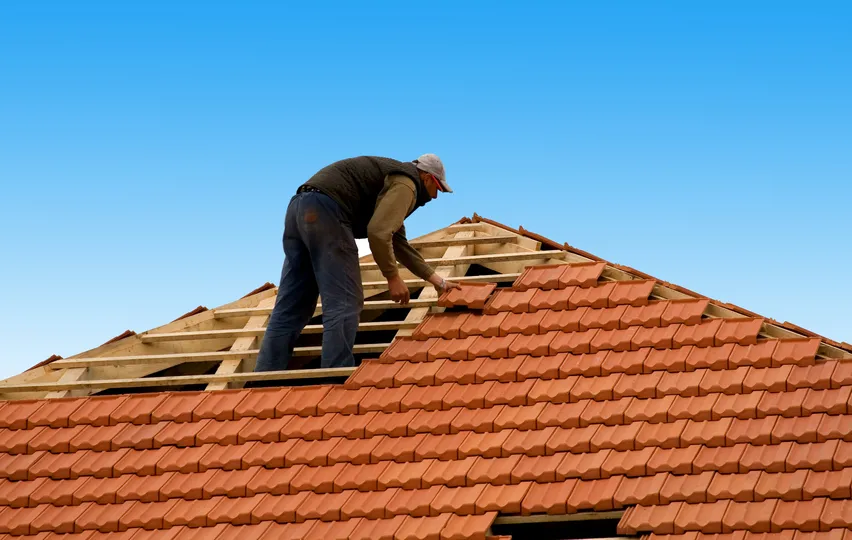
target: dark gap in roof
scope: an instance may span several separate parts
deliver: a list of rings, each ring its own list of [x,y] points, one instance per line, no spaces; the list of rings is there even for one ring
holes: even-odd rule
[[[617,525],[620,519],[590,519],[586,520],[556,521],[530,523],[496,524],[491,527],[492,535],[510,535],[513,540],[567,540],[591,538],[609,538],[621,536],[617,532]]]
[[[478,264],[471,264],[465,276],[480,276],[499,275],[499,272]],[[496,288],[511,288],[513,281],[508,282],[502,281],[496,283]]]
[[[474,263],[469,266],[468,270],[465,275],[468,276],[475,276],[496,275],[501,273],[478,264]]]
[[[283,380],[261,381],[250,381],[245,384],[245,388],[281,387],[309,386],[316,385],[341,385],[346,381],[347,377],[320,377],[318,378],[312,378]],[[316,367],[319,367],[318,362]]]

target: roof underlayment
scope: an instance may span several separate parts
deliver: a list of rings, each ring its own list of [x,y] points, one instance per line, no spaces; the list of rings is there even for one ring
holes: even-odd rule
[[[419,247],[444,276],[459,279],[466,286],[441,297],[409,275],[415,303],[405,310],[390,306],[371,259],[361,259],[368,304],[359,332],[360,367],[342,371],[312,370],[322,328],[316,320],[299,345],[305,369],[266,376],[250,371],[275,291],[268,286],[218,309],[200,309],[153,331],[130,334],[73,358],[51,360],[2,383],[0,407],[0,538],[238,539],[307,538],[486,539],[499,533],[503,524],[585,517],[618,519],[617,534],[672,540],[699,540],[720,534],[733,540],[852,540],[852,347],[711,299],[525,231],[475,216],[419,239]],[[242,385],[260,380],[295,386],[242,389]],[[328,383],[304,384],[319,375]]]

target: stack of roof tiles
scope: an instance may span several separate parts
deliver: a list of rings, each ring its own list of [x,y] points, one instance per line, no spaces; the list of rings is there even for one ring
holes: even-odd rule
[[[779,540],[852,539],[845,530],[852,526],[852,362],[815,359],[820,339],[761,339],[761,318],[711,319],[704,317],[707,300],[651,301],[654,281],[602,282],[603,262],[528,268],[510,290],[468,286],[442,298],[443,305],[470,306],[427,317],[410,338],[396,341],[378,360],[365,361],[344,385],[6,402],[0,406],[0,537],[37,536],[41,538],[203,538],[252,540],[257,538],[484,539],[497,514],[560,514],[625,508],[618,532],[686,540],[724,532],[743,540],[761,532]]]

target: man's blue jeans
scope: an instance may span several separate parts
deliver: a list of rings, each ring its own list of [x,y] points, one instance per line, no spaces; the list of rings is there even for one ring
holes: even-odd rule
[[[254,371],[284,370],[288,367],[297,338],[314,313],[319,295],[322,299],[323,329],[321,367],[347,367],[356,365],[352,352],[363,301],[358,252],[353,233],[338,204],[328,196],[317,192],[302,192],[291,198],[286,214],[283,244],[285,256],[277,297],[266,330]]]

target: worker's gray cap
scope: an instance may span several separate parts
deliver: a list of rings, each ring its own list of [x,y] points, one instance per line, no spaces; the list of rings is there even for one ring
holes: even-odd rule
[[[445,169],[443,164],[439,157],[435,154],[427,153],[414,160],[413,162],[418,169],[436,176],[442,190],[443,191],[452,193],[452,190],[446,181]]]

